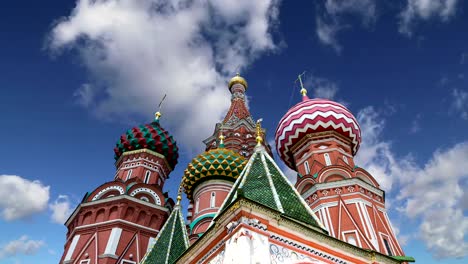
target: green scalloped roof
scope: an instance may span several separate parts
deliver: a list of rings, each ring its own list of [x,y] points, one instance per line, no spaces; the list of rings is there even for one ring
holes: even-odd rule
[[[188,198],[191,199],[193,191],[197,184],[209,177],[214,177],[231,179],[236,180],[246,164],[246,160],[242,156],[235,152],[224,148],[217,148],[204,152],[193,159],[184,172],[183,187]]]
[[[287,179],[273,160],[265,150],[264,146],[257,146],[241,175],[236,181],[231,191],[223,204],[219,213],[220,215],[231,204],[235,202],[238,198],[243,197],[277,211],[288,217],[313,226],[322,230],[326,233],[324,228],[306,203],[291,183]]]
[[[148,254],[144,258],[142,262],[144,264],[170,264],[175,263],[178,258],[188,249],[189,245],[188,236],[182,214],[180,210],[180,206],[178,204],[175,208],[167,221],[156,238],[154,245]]]

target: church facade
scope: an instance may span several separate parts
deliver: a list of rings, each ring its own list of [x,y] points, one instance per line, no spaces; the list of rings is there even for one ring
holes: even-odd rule
[[[260,120],[255,122],[245,104],[245,94],[248,88],[247,81],[238,74],[230,80],[228,87],[231,93],[231,106],[223,121],[215,126],[213,134],[203,141],[207,150],[194,158],[187,166],[182,177],[176,203],[163,191],[164,183],[178,162],[178,148],[175,140],[160,124],[160,112],[156,113],[154,121],[131,129],[121,136],[114,150],[117,170],[113,180],[102,185],[86,195],[65,224],[68,230],[63,255],[59,263],[89,264],[100,263],[112,264],[163,263],[414,263],[414,259],[405,255],[394,233],[385,209],[385,193],[374,178],[364,169],[353,163],[361,141],[360,127],[352,113],[343,105],[329,100],[308,98],[306,89],[302,87],[302,101],[291,108],[280,121],[275,134],[276,150],[284,163],[298,174],[295,186],[290,183],[273,158],[271,148],[266,142]],[[180,202],[184,193],[190,202],[185,212]]]

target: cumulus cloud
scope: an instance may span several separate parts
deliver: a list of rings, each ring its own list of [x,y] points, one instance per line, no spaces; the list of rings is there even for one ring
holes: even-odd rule
[[[341,31],[350,27],[346,20],[348,16],[351,16],[359,18],[364,26],[371,26],[375,21],[377,16],[376,0],[350,0],[346,1],[336,0],[327,0],[322,7],[317,7],[321,12],[316,14],[316,33],[319,40],[324,44],[333,47],[337,53],[341,52],[342,48],[337,38],[337,34]]]
[[[212,132],[215,122],[222,118],[230,103],[230,96],[226,82],[238,68],[244,69],[262,53],[277,50],[272,34],[277,23],[279,0],[172,1],[154,0],[133,1],[129,0],[79,0],[70,15],[57,21],[50,34],[47,45],[51,52],[56,53],[71,49],[77,50],[90,75],[92,82],[82,85],[75,93],[80,103],[101,118],[124,118],[153,112],[164,94],[169,95],[163,106],[163,125],[168,123],[173,127],[176,138],[186,146],[198,149],[202,147],[201,140]]]
[[[456,8],[458,0],[407,0],[406,6],[404,10],[400,13],[400,18],[399,31],[404,34],[408,36],[412,36],[414,24],[419,20],[428,20],[433,18],[437,18],[444,22],[448,21],[456,12]]]
[[[417,237],[423,241],[435,257],[441,258],[454,257],[466,257],[468,250],[468,243],[466,239],[468,232],[468,218],[464,213],[467,204],[468,170],[468,142],[459,143],[448,149],[435,151],[431,159],[421,166],[412,161],[410,154],[405,157],[399,157],[392,151],[391,142],[383,140],[382,134],[385,124],[384,118],[372,107],[367,107],[359,112],[357,117],[361,125],[363,142],[356,159],[358,165],[368,170],[381,184],[381,188],[387,191],[398,188],[399,192],[394,201],[404,217],[417,220],[419,231]],[[415,236],[399,233],[399,237],[405,241]]]
[[[27,218],[36,213],[41,212],[47,208],[47,204],[49,200],[49,190],[50,186],[45,186],[39,181],[31,181],[15,175],[0,175],[0,190],[9,190],[0,192],[0,204],[1,216],[5,221],[10,221],[23,218]]]
[[[51,219],[54,222],[60,224],[64,224],[72,212],[73,210],[69,199],[67,195],[59,195],[58,197],[53,203],[49,204],[49,207],[52,212]]]
[[[427,246],[432,250],[436,257],[463,257],[468,255],[468,242],[466,239],[468,232],[468,217],[464,215],[463,200],[466,195],[468,179],[468,142],[463,142],[456,145],[449,149],[436,151],[430,161],[425,164],[423,168],[418,168],[412,175],[412,181],[402,186],[398,199],[406,201],[402,209],[405,214],[411,218],[421,217],[422,221],[420,228],[420,232],[421,238],[425,241]]]
[[[35,240],[29,239],[27,235],[22,235],[19,239],[11,241],[4,245],[0,246],[0,259],[24,254],[25,255],[33,255],[37,253],[39,249],[45,245],[45,242],[41,240]]]
[[[386,191],[391,191],[394,181],[400,179],[415,167],[410,156],[408,156],[404,159],[398,160],[391,148],[391,142],[383,140],[382,132],[385,126],[385,119],[372,107],[367,107],[358,112],[357,118],[361,128],[362,138],[361,146],[355,159],[356,163],[370,172],[380,184],[381,188]]]

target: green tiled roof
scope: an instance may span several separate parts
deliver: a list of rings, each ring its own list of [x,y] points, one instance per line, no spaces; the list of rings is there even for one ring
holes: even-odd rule
[[[262,146],[257,146],[246,166],[237,180],[219,212],[219,214],[225,210],[228,206],[237,200],[241,196],[275,210],[288,217],[319,228],[325,230],[321,223],[314,214],[297,191],[287,179],[273,160]]]
[[[176,206],[165,224],[156,238],[154,245],[150,251],[144,258],[142,262],[144,264],[172,264],[186,251],[189,246],[188,237],[181,211],[179,205]]]

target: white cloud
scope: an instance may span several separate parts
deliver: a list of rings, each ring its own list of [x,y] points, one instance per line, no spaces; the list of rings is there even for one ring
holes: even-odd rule
[[[327,0],[324,5],[324,11],[319,15],[317,11],[316,20],[316,33],[320,41],[324,44],[333,47],[337,53],[341,52],[342,48],[337,38],[338,33],[343,30],[350,27],[346,22],[346,18],[345,17],[350,15],[359,18],[364,26],[368,26],[373,25],[377,17],[376,8],[376,0],[350,0],[346,1],[334,0]]]
[[[400,14],[400,20],[399,31],[404,34],[408,36],[412,36],[413,30],[414,25],[417,20],[428,20],[432,18],[438,18],[444,22],[448,21],[456,12],[456,7],[458,0],[408,0],[405,8]]]
[[[409,156],[402,160],[397,160],[397,159],[391,149],[391,142],[382,139],[382,133],[385,125],[385,121],[373,107],[367,107],[358,112],[357,118],[361,128],[362,138],[361,146],[355,158],[357,165],[364,168],[372,174],[379,183],[381,188],[386,191],[391,191],[394,181],[403,177],[413,166],[411,157]]]
[[[45,242],[41,240],[32,240],[27,237],[29,236],[24,235],[19,238],[19,239],[8,242],[6,245],[2,245],[0,248],[0,259],[23,254],[26,255],[32,255],[36,254],[39,249],[45,245]]]
[[[44,186],[40,181],[31,181],[15,175],[0,175],[0,190],[9,190],[7,191],[0,192],[0,203],[1,217],[5,220],[9,221],[29,217],[46,209],[49,198],[49,186]]]
[[[58,21],[51,32],[48,44],[51,51],[58,52],[68,49],[76,49],[91,75],[93,82],[84,85],[75,92],[79,102],[102,118],[127,118],[131,116],[145,114],[149,116],[165,93],[169,96],[163,106],[163,125],[175,127],[174,131],[177,140],[187,147],[202,148],[201,140],[212,132],[215,122],[222,118],[230,103],[230,96],[227,86],[227,80],[233,75],[236,68],[244,69],[256,58],[266,51],[272,51],[277,48],[271,35],[277,21],[279,0],[174,1],[152,0],[133,1],[127,0],[110,0],[106,1],[78,0],[76,6],[69,16]]]
[[[305,81],[305,87],[313,90],[313,92],[312,97],[316,98],[314,97],[329,99],[331,100],[334,99],[339,89],[337,84],[336,83],[325,78],[320,77],[316,76],[309,76]]]
[[[461,118],[468,120],[468,92],[463,91],[458,89],[454,89],[452,92],[452,100],[453,98],[452,105],[452,109],[456,111],[456,112],[460,114]]]
[[[432,251],[436,257],[463,257],[468,255],[468,242],[466,239],[468,232],[468,217],[463,214],[463,199],[466,194],[468,178],[468,142],[464,142],[456,145],[449,149],[436,151],[430,161],[410,174],[412,179],[402,186],[398,199],[405,201],[404,205],[401,210],[410,218],[421,218],[420,233],[421,237]]]
[[[392,150],[390,142],[383,140],[382,133],[385,126],[385,120],[371,107],[367,107],[359,112],[357,117],[361,126],[363,142],[356,158],[357,164],[370,172],[387,192],[394,189],[398,189],[399,193],[395,201],[403,216],[412,219],[416,219],[419,226],[419,236],[434,255],[441,258],[452,257],[463,257],[468,255],[468,243],[466,239],[468,232],[468,218],[464,214],[467,204],[466,200],[468,196],[466,192],[468,181],[468,142],[460,143],[448,149],[435,151],[431,159],[422,166],[417,165],[411,158],[410,154],[402,158],[398,157]],[[398,235],[405,241],[414,235]]]
[[[87,107],[91,106],[91,105],[95,99],[96,93],[96,91],[91,84],[87,83],[81,85],[81,87],[76,90],[73,95],[76,97],[79,104],[85,107]]]
[[[71,204],[67,195],[59,195],[58,197],[53,203],[49,204],[49,207],[52,212],[51,219],[54,222],[60,224],[64,224],[72,212]]]
[[[316,33],[319,39],[323,44],[331,46],[337,53],[341,52],[342,48],[338,41],[336,36],[340,29],[340,25],[335,22],[330,22],[326,23],[323,19],[318,16],[316,18]]]

